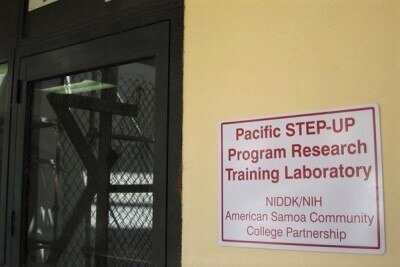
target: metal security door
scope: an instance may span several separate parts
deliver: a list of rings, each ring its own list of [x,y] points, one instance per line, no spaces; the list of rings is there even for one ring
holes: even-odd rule
[[[16,167],[16,178],[13,191],[15,222],[12,254],[13,266],[164,266],[166,245],[167,148],[168,106],[168,22],[129,31],[22,59],[20,78],[21,92],[16,139],[25,142],[17,142],[16,159],[25,164],[20,168]]]

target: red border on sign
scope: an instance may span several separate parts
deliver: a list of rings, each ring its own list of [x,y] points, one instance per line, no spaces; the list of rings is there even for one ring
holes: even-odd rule
[[[374,249],[376,250],[381,248],[380,237],[380,211],[379,206],[378,167],[377,141],[376,130],[376,121],[375,117],[376,113],[374,107],[365,107],[363,108],[358,108],[312,113],[282,116],[267,118],[253,119],[236,121],[226,122],[221,123],[221,192],[221,240],[225,242],[240,243],[268,244],[275,245],[305,246],[310,247],[327,247],[342,248],[365,249]],[[274,242],[240,240],[224,239],[224,221],[223,217],[224,211],[224,196],[223,161],[223,126],[231,124],[252,122],[273,120],[300,117],[304,117],[309,116],[330,114],[348,112],[361,111],[365,110],[371,110],[373,119],[374,143],[375,163],[376,181],[376,197],[377,219],[377,239],[378,243],[377,246],[357,246],[335,245],[320,244],[300,243]]]

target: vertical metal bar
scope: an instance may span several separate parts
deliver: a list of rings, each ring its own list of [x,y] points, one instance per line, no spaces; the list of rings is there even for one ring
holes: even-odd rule
[[[93,250],[91,242],[91,216],[92,218],[91,209],[91,204],[90,207],[87,211],[85,219],[85,246],[84,244],[85,249],[84,253],[85,261],[85,266],[87,267],[91,267],[92,253]],[[88,135],[90,139],[88,144],[92,147],[96,146],[95,139],[96,139],[94,135],[96,133],[95,116],[95,112],[91,111],[89,111],[89,122]],[[93,71],[91,74],[93,80],[97,80],[96,71]],[[90,96],[94,98],[96,97],[97,92],[93,91],[90,91]],[[90,183],[92,183],[91,178],[90,180],[88,176],[87,181],[87,186],[90,186]]]
[[[58,238],[57,234],[59,229],[58,218],[60,206],[59,205],[59,192],[61,187],[60,186],[60,175],[61,153],[61,140],[62,128],[61,123],[57,121],[56,125],[54,127],[56,142],[56,154],[54,170],[54,201],[52,211],[53,209],[53,219],[54,223],[53,228],[53,243]],[[60,78],[60,85],[64,85],[64,78]]]
[[[109,213],[109,194],[110,172],[111,165],[108,161],[109,153],[111,149],[112,121],[112,114],[110,113],[100,112],[99,134],[98,155],[98,162],[104,166],[105,166],[108,172],[108,176],[98,177],[98,178],[109,178],[106,180],[97,181],[101,185],[97,193],[96,230],[96,235],[95,250],[96,254],[95,259],[95,267],[106,267],[108,262],[107,256],[108,248],[108,235]],[[118,68],[116,67],[104,69],[102,79],[104,82],[117,84],[118,80]],[[116,102],[117,88],[113,88],[101,91],[101,99]]]
[[[165,266],[166,262],[166,258],[167,220],[167,205],[168,193],[167,189],[168,183],[167,175],[168,171],[167,161],[168,141],[168,99],[168,86],[169,72],[168,68],[169,56],[169,25],[164,24],[162,33],[159,36],[159,48],[157,56],[155,59],[156,73],[156,79],[155,86],[156,90],[155,101],[154,130],[155,136],[154,151],[154,172],[153,215],[153,230],[152,234],[153,244],[153,266]]]
[[[93,247],[92,249],[91,238],[92,231],[91,226],[91,203],[90,203],[85,215],[85,238],[84,249],[83,253],[85,258],[85,266],[87,267],[91,267],[92,255]],[[90,111],[89,112],[89,126],[88,135],[91,136],[91,133],[96,130],[95,129],[94,121],[95,117],[94,116],[94,112]],[[88,176],[87,178],[87,187],[90,187],[92,182],[91,180],[96,178],[94,177],[93,176],[90,180]],[[93,147],[93,141],[92,138],[89,142],[89,146]],[[91,92],[91,96],[95,98],[95,92]],[[89,176],[89,173],[86,174]]]
[[[28,216],[28,225],[33,222],[33,226],[32,226],[30,242],[28,246],[32,245],[36,245],[38,241],[37,236],[37,232],[39,213],[38,201],[39,179],[40,166],[39,153],[40,140],[39,136],[40,124],[39,122],[35,128],[35,113],[34,109],[36,108],[34,100],[39,107],[41,103],[40,95],[37,99],[33,99],[31,103],[31,107],[32,119],[30,120],[31,134],[31,144],[30,164],[29,168],[30,172],[28,185],[28,189],[29,209],[27,209],[26,213]],[[38,253],[28,255],[37,261]]]
[[[57,239],[58,227],[59,227],[58,223],[59,207],[59,202],[60,178],[60,166],[61,158],[60,160],[61,154],[61,126],[59,122],[57,122],[57,124],[54,129],[56,138],[56,154],[54,170],[54,201],[52,209],[53,211],[53,219],[54,223],[53,228],[53,242]]]

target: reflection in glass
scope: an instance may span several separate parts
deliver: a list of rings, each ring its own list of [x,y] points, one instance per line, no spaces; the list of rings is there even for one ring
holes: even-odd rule
[[[153,212],[154,126],[155,70],[153,58],[144,61],[77,74],[34,83],[31,135],[31,147],[29,189],[29,202],[27,234],[27,265],[47,264],[44,266],[151,266],[152,248]]]
[[[1,64],[0,67],[0,177],[2,174],[2,166],[3,162],[2,160],[3,154],[3,150],[4,144],[3,146],[4,138],[5,116],[7,108],[7,106],[9,98],[9,88],[7,85],[6,80],[7,82],[8,65],[6,64]]]
[[[32,11],[45,6],[52,3],[59,1],[57,0],[29,0],[28,9],[28,11]]]

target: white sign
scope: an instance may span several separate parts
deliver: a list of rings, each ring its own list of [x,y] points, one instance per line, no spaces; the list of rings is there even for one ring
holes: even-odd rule
[[[47,5],[59,1],[57,0],[29,0],[29,2],[28,11],[32,11],[39,8]]]
[[[283,249],[375,254],[383,254],[385,250],[380,127],[379,118],[379,109],[377,105],[368,105],[325,111],[225,122],[219,123],[219,181],[220,185],[219,210],[219,240],[222,245],[232,246]]]

